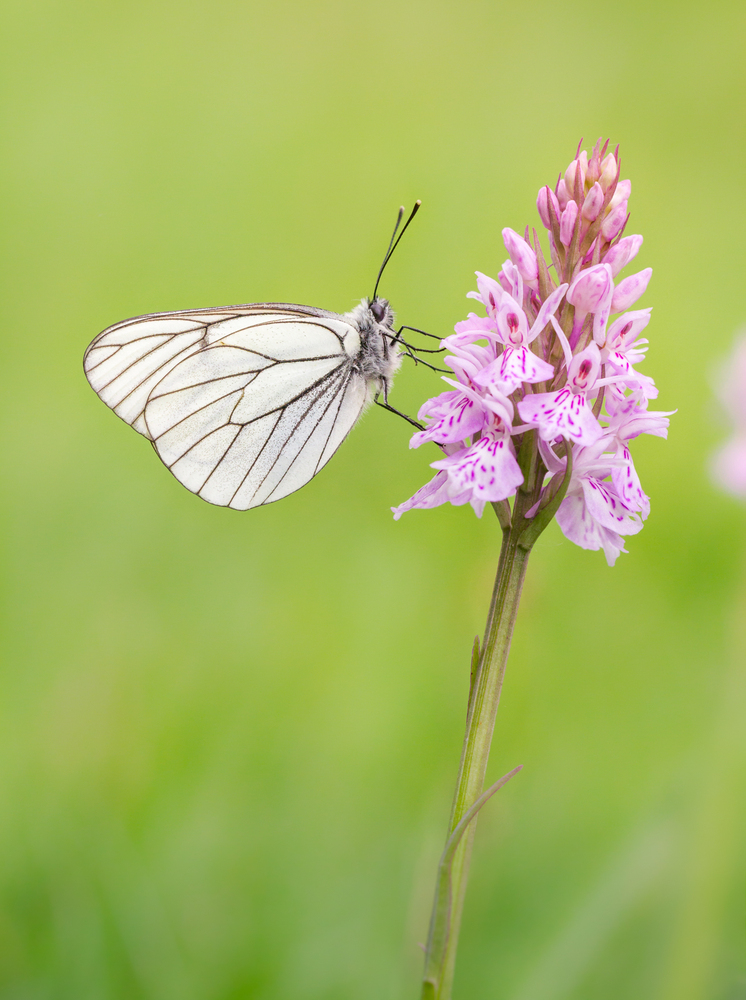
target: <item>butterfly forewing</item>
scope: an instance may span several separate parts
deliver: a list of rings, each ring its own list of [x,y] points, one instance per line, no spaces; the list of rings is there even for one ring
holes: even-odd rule
[[[141,418],[149,394],[163,376],[201,345],[207,327],[204,322],[179,318],[166,319],[147,319],[117,325],[102,333],[92,343],[85,355],[84,368],[88,380],[101,399],[123,419],[141,433],[148,435]]]
[[[252,351],[263,353],[277,361],[288,361],[317,356],[327,356],[344,352],[352,356],[359,348],[359,335],[347,322],[327,317],[322,319],[307,317],[301,319],[291,314],[273,314],[235,318],[217,323],[210,327],[205,339],[206,345],[210,346],[218,342]]]
[[[359,416],[369,396],[367,382],[352,365],[360,349],[360,332],[338,314],[287,305],[257,305],[140,317],[109,328],[93,341],[85,355],[85,372],[94,390],[120,417],[151,439],[160,458],[186,487],[212,503],[242,510],[279,499],[300,488],[331,458]]]

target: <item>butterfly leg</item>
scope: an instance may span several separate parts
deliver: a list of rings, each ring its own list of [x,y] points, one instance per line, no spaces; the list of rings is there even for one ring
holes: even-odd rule
[[[412,418],[391,406],[387,401],[381,401],[380,392],[374,397],[374,402],[378,405],[401,417],[421,431],[425,429],[424,426]]]
[[[434,335],[423,330],[406,325],[402,325],[397,332],[397,337],[401,332],[403,330],[410,330],[421,334],[432,339],[440,340],[444,339],[436,335]]]
[[[391,338],[391,342],[394,343],[398,342],[402,344],[406,347],[419,353],[442,353],[447,349],[442,347],[436,349],[431,349],[417,348],[405,341],[401,335],[402,330],[409,329],[423,334],[434,339],[441,339],[434,335],[426,333],[415,328],[406,326],[402,326],[396,333],[395,337]]]
[[[418,353],[416,354],[425,353],[431,353],[436,354],[445,352],[446,348],[432,349],[426,349],[417,347],[404,340],[403,338],[397,335],[396,337],[391,338],[391,344],[398,343],[402,344],[408,351]]]
[[[439,368],[408,352],[404,352],[403,356],[412,358],[416,365],[421,364],[436,372],[439,372],[451,375],[453,370]]]
[[[414,361],[415,365],[422,364],[434,371],[447,374],[451,374],[451,370],[438,368],[427,362],[422,359],[418,354],[425,353],[442,353],[446,348],[442,348],[437,350],[421,349],[410,344],[398,335],[391,339],[391,344],[399,343],[406,349],[401,352],[401,356],[410,358]]]

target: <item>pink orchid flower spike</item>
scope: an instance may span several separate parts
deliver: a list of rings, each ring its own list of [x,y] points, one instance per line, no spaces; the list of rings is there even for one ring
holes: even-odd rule
[[[446,391],[426,402],[419,413],[427,428],[412,436],[411,447],[432,443],[441,448],[434,479],[394,511],[469,503],[479,515],[486,503],[514,505],[501,508],[501,518],[545,524],[553,513],[566,536],[583,548],[602,549],[611,563],[624,550],[623,538],[640,530],[651,509],[633,461],[632,441],[642,433],[666,437],[671,411],[650,411],[647,404],[659,394],[653,378],[640,370],[646,357],[651,308],[635,307],[651,279],[650,267],[624,278],[617,278],[642,249],[642,235],[624,235],[632,183],[620,177],[620,155],[599,140],[591,151],[579,150],[555,187],[543,186],[537,196],[538,217],[551,245],[546,259],[538,239],[506,227],[501,233],[509,256],[495,278],[477,270],[477,291],[467,294],[482,305],[485,314],[469,313],[441,343],[450,353],[444,363],[453,373]],[[717,460],[717,474],[746,491],[746,420],[741,431]],[[527,488],[536,492],[521,500]]]

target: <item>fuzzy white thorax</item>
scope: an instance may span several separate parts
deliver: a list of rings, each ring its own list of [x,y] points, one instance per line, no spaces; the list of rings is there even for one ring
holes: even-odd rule
[[[401,365],[401,356],[394,327],[395,316],[387,300],[378,297],[372,304],[366,297],[359,305],[345,315],[344,319],[359,332],[360,340],[357,346],[345,341],[345,348],[350,357],[354,359],[354,368],[368,381],[370,396],[381,390],[386,398],[394,377]],[[373,304],[382,315],[381,321],[377,320],[372,309]]]

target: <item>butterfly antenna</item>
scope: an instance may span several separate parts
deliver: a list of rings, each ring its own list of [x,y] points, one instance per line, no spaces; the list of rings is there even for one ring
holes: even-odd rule
[[[404,206],[400,207],[392,236],[385,256],[377,277],[373,294],[371,301],[375,300],[377,295],[377,291],[384,269],[409,225],[421,206],[421,200],[418,199],[415,204],[407,220],[397,238],[397,232],[405,211]]]

